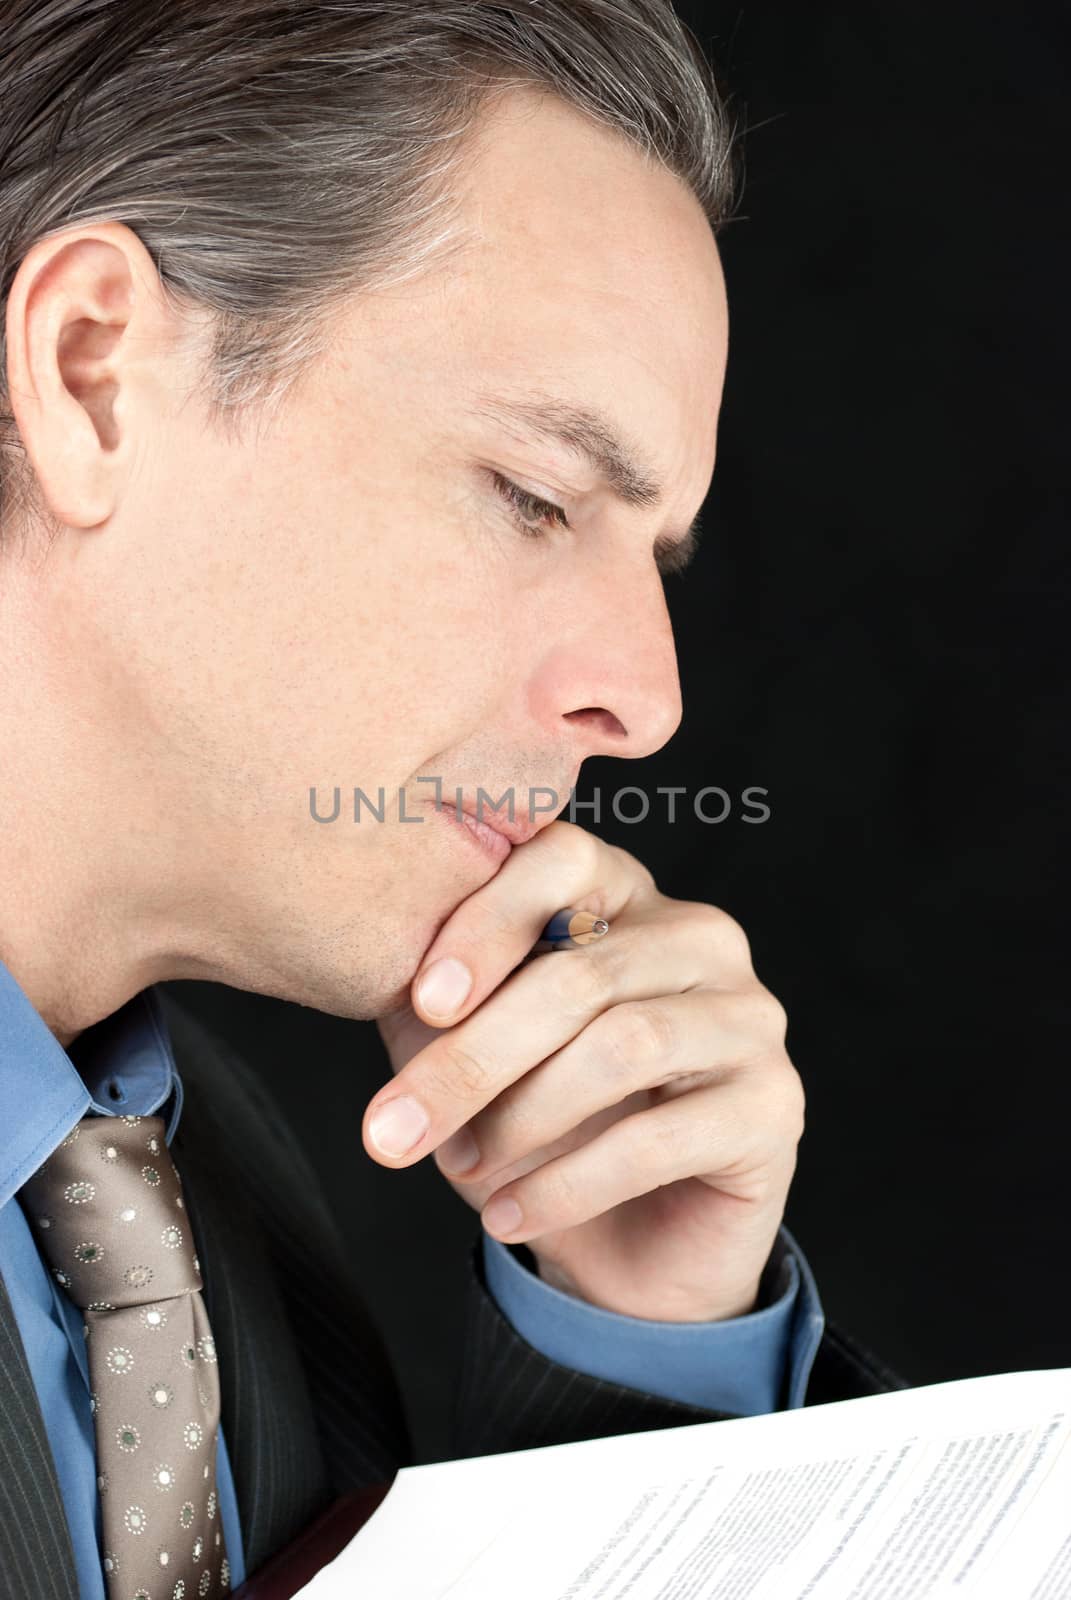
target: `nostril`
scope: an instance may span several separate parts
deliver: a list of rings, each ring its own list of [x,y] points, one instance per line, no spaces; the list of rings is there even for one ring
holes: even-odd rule
[[[597,706],[588,706],[563,713],[563,719],[572,722],[578,722],[598,730],[606,736],[615,739],[628,736],[628,731],[617,716],[610,710]]]
[[[109,1082],[108,1091],[110,1098],[115,1101],[119,1101],[122,1097],[121,1091],[117,1082],[113,1080]]]

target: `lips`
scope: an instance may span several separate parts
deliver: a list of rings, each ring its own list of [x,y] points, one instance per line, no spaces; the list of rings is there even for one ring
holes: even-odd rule
[[[514,804],[514,816],[510,817],[508,803],[503,812],[493,810],[485,798],[480,806],[463,794],[461,800],[461,812],[472,821],[483,823],[505,838],[514,846],[525,843],[555,819],[557,812],[547,810],[531,818],[528,814],[528,804],[524,802]],[[568,796],[570,790],[554,792]],[[456,816],[456,805],[444,807],[453,810]]]
[[[459,815],[455,808],[445,807],[444,809],[451,820],[465,829],[486,849],[498,859],[503,860],[512,852],[513,844],[504,834],[485,822],[464,811]]]
[[[555,819],[556,813],[548,811],[533,817],[527,816],[527,805],[514,803],[514,816],[510,818],[508,804],[500,811],[493,810],[485,797],[478,806],[476,798],[461,794],[459,814],[456,791],[452,800],[444,799],[435,809],[442,811],[453,822],[467,829],[476,840],[500,859],[505,859],[513,846],[525,843]],[[563,791],[568,796],[570,789]]]

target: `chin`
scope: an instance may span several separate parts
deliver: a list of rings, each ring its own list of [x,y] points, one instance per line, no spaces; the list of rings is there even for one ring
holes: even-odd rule
[[[405,1009],[409,1003],[410,987],[435,931],[422,928],[416,936],[407,936],[399,929],[389,941],[382,936],[370,947],[367,942],[367,929],[360,945],[352,939],[352,930],[342,930],[329,950],[321,950],[323,960],[308,959],[298,985],[302,992],[291,996],[301,1004],[335,1015],[366,1022]]]
[[[453,862],[425,861],[418,880],[413,861],[405,862],[406,871],[374,872],[342,893],[337,880],[325,888],[318,884],[314,899],[321,912],[316,914],[306,899],[273,905],[249,962],[258,968],[239,984],[330,1014],[357,1020],[373,1020],[405,1009],[411,984],[438,932],[473,888],[462,879]],[[341,905],[357,908],[340,918],[337,914]],[[278,933],[286,929],[286,941],[280,945]],[[333,918],[323,914],[326,906],[336,913]]]

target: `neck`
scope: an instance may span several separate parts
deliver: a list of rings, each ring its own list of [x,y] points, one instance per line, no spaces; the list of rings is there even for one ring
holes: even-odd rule
[[[0,815],[4,820],[4,843],[0,858],[0,957],[61,1045],[66,1048],[81,1031],[110,1014],[151,982],[186,974],[180,951],[191,943],[166,910],[183,857],[152,783],[157,782],[148,753],[123,733],[122,708],[106,704],[111,679],[105,662],[95,656],[96,636],[62,611],[62,596],[52,604],[46,573],[6,562],[0,589]]]

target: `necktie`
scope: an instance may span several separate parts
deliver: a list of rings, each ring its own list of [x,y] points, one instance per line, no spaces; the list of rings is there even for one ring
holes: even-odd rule
[[[201,1600],[229,1593],[229,1571],[214,1479],[220,1397],[216,1353],[201,1292],[202,1282],[178,1175],[167,1150],[162,1117],[87,1115],[19,1191],[26,1214],[56,1279],[84,1313],[101,1501],[104,1571],[108,1600]]]

